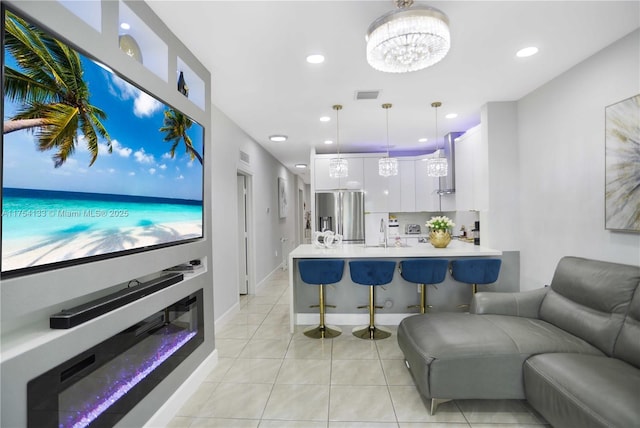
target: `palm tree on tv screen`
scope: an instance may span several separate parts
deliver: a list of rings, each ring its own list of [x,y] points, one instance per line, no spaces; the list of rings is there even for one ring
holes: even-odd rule
[[[187,133],[193,122],[185,115],[173,109],[169,109],[164,112],[164,126],[160,128],[160,131],[166,133],[164,141],[173,143],[169,152],[172,158],[175,157],[175,151],[182,140],[184,142],[186,151],[189,155],[191,160],[197,159],[202,165],[202,157],[193,146],[192,140]]]
[[[101,121],[106,119],[105,112],[89,103],[90,92],[83,78],[83,67],[78,53],[66,45],[6,10],[5,27],[5,48],[15,59],[21,70],[17,70],[5,65],[4,91],[9,100],[23,104],[22,108],[12,117],[4,123],[3,134],[30,128],[35,133],[39,151],[56,149],[57,153],[53,157],[55,168],[60,167],[75,150],[78,139],[78,132],[81,131],[91,154],[90,166],[94,163],[98,155],[98,136],[107,140],[111,152],[111,140]]]

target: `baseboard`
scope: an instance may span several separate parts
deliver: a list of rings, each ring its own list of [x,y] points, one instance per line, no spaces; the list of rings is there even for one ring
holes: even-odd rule
[[[192,373],[176,390],[169,398],[154,414],[143,427],[147,428],[151,428],[163,426],[168,426],[170,422],[195,391],[196,391],[213,368],[215,368],[218,362],[218,352],[216,348]]]
[[[238,301],[223,314],[214,321],[216,329],[217,329],[223,326],[235,315],[239,312],[240,308],[240,302]]]
[[[283,263],[280,263],[280,264],[276,266],[276,268],[264,277],[261,281],[256,284],[256,292],[269,281],[270,281],[273,276],[277,272],[280,270],[287,270]]]
[[[326,323],[340,326],[341,325],[361,325],[369,323],[369,315],[365,313],[359,314],[341,313],[343,314],[326,314]],[[397,325],[405,318],[409,316],[415,315],[415,313],[397,313],[387,314],[377,313],[375,316],[376,324],[385,325]],[[296,324],[301,325],[311,325],[318,324],[319,320],[319,314],[307,313],[298,313],[296,316]]]

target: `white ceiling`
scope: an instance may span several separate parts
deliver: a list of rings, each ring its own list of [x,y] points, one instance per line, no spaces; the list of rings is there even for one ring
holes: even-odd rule
[[[315,146],[317,153],[334,153],[337,145],[327,146],[323,141],[336,138],[335,103],[345,106],[340,113],[340,152],[365,152],[384,151],[386,147],[386,122],[381,103],[393,103],[388,115],[391,151],[432,151],[435,147],[435,111],[430,105],[434,100],[444,103],[438,111],[439,142],[447,132],[465,130],[479,123],[481,106],[488,101],[515,101],[640,26],[640,1],[453,1],[415,2],[437,8],[448,14],[453,45],[447,57],[431,68],[407,74],[389,74],[373,70],[366,62],[364,35],[370,23],[396,6],[391,1],[177,1],[147,0],[150,6],[212,73],[212,102],[254,139],[292,171],[308,179],[308,174],[294,168],[295,163],[308,163],[310,149]],[[356,90],[380,90],[380,99],[363,101],[354,100]],[[541,50],[536,56],[523,59],[514,57],[517,50],[532,44]],[[322,65],[309,64],[304,60],[310,53],[322,53],[327,59]],[[290,138],[284,143],[269,142],[268,135],[285,133]],[[456,119],[444,119],[445,113],[458,113]],[[326,115],[333,119],[327,123],[320,123],[319,118]],[[418,143],[420,137],[428,137],[428,143]]]

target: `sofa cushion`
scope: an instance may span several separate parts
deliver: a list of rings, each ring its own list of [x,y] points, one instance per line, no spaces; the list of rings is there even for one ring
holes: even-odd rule
[[[497,315],[483,315],[452,313],[432,313],[405,318],[398,327],[398,343],[405,356],[420,392],[427,398],[524,398],[524,390],[522,382],[522,365],[529,356],[545,352],[570,352],[603,355],[601,351],[584,341],[544,321],[528,318]]]
[[[555,427],[616,427],[625,428],[637,426],[640,420],[640,370],[618,359],[580,354],[544,354],[531,357],[524,365],[524,379],[526,398],[532,406]]]
[[[623,360],[640,369],[640,286],[635,292],[626,317],[619,335],[616,341],[614,352],[614,356]]]
[[[614,344],[620,330],[633,294],[640,281],[640,268],[632,266],[565,256],[558,264],[551,283],[551,288],[545,297],[540,308],[540,318],[589,342],[610,356],[613,352]]]

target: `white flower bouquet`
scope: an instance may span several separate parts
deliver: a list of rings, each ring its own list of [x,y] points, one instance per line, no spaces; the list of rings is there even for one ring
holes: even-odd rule
[[[426,224],[426,225],[431,231],[435,231],[439,230],[446,231],[450,230],[456,225],[452,220],[445,216],[435,216],[430,219]]]

